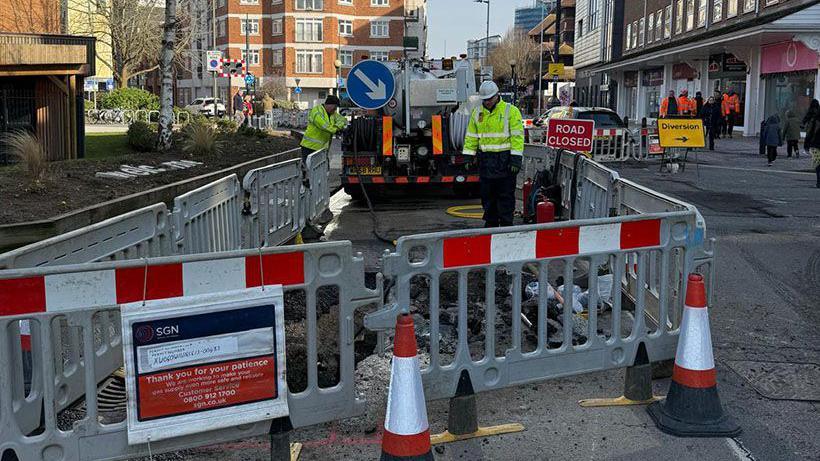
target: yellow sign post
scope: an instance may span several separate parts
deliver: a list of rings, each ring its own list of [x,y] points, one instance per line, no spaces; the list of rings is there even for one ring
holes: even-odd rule
[[[705,144],[704,127],[701,119],[658,119],[659,144],[663,148],[704,148]]]
[[[554,77],[559,77],[563,76],[564,70],[564,63],[550,63],[548,66],[548,70],[547,75]]]

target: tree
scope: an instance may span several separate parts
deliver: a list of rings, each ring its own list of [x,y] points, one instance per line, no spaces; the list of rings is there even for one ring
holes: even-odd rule
[[[524,82],[537,78],[539,58],[539,44],[534,41],[523,31],[516,29],[510,29],[504,36],[497,47],[491,51],[488,57],[488,62],[493,68],[494,78],[499,79],[510,79],[512,75],[510,62],[515,62],[516,75],[519,82]]]
[[[168,151],[171,147],[172,126],[174,117],[173,108],[174,96],[173,92],[174,86],[174,64],[178,22],[177,11],[177,0],[165,0],[165,20],[163,28],[162,47],[160,62],[161,79],[160,112],[157,147],[159,151]]]

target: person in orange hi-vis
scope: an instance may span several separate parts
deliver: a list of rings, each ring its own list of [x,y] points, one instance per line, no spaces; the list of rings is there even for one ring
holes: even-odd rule
[[[725,134],[730,138],[732,137],[732,133],[740,111],[740,103],[738,94],[731,88],[723,96],[722,109],[723,115],[726,121],[726,130]]]
[[[661,118],[665,118],[669,116],[673,116],[678,115],[678,105],[677,100],[675,96],[675,92],[671,90],[668,97],[661,99],[659,114]]]
[[[694,103],[688,96],[688,89],[683,89],[678,99],[678,110],[680,115],[687,116],[691,116],[694,108]]]

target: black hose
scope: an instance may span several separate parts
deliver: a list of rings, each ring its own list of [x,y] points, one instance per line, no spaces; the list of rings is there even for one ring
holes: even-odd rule
[[[380,233],[378,217],[376,213],[371,200],[367,192],[361,177],[359,159],[359,150],[358,148],[360,139],[365,142],[369,150],[373,143],[375,132],[375,128],[376,120],[371,118],[365,119],[354,119],[354,123],[351,125],[353,141],[353,149],[356,171],[356,175],[363,195],[367,204],[372,221],[372,233],[378,240],[395,246],[394,240],[386,238]],[[366,143],[368,139],[371,143]],[[366,134],[370,134],[369,138]]]

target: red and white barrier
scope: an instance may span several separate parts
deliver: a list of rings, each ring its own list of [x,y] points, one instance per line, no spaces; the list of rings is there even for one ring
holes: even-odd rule
[[[657,219],[650,219],[609,224],[567,227],[551,229],[449,238],[443,241],[443,263],[445,268],[450,268],[522,261],[554,257],[581,255],[650,247],[661,246],[661,221]]]
[[[387,406],[382,444],[382,461],[403,460],[433,460],[431,448],[430,433],[416,343],[412,316],[404,314],[398,317],[397,321]]]

